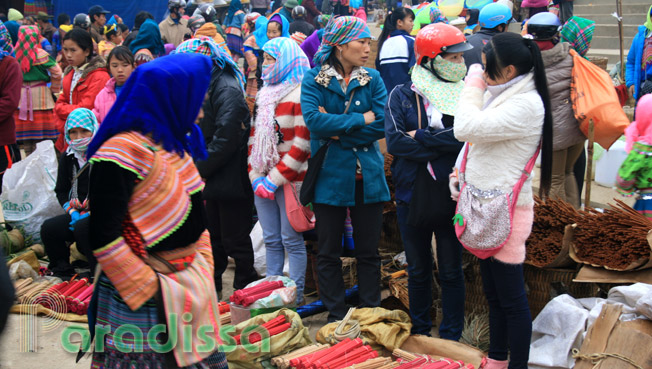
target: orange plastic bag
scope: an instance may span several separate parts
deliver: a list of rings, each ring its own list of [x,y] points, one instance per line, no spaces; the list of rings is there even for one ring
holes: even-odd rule
[[[579,55],[571,49],[574,64],[572,69],[571,92],[572,105],[576,118],[580,124],[581,131],[588,137],[589,120],[594,121],[594,138],[596,143],[608,150],[613,143],[622,135],[629,124],[629,120],[623,110],[610,77],[605,71]]]

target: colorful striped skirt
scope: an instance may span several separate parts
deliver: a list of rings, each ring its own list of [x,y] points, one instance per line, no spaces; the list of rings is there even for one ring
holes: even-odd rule
[[[640,213],[644,215],[652,221],[652,194],[647,193],[645,194],[641,194],[639,198],[634,205],[634,209]]]
[[[110,333],[104,335],[103,346],[103,352],[93,352],[91,369],[110,368],[149,369],[160,369],[167,368],[169,363],[176,363],[172,353],[158,353],[147,342],[148,333],[157,325],[161,324],[165,325],[165,318],[159,319],[159,311],[163,308],[152,298],[135,311],[131,310],[124,302],[115,288],[105,275],[101,275],[96,286],[97,291],[94,295],[97,303],[96,326],[110,326]],[[196,369],[228,369],[225,353],[217,351],[202,361],[183,368]],[[135,339],[133,335],[129,333],[121,335],[122,341],[117,343],[113,333],[119,328],[129,325],[131,331],[135,328],[142,332],[143,339]],[[157,339],[159,346],[167,341],[167,336],[159,334]],[[96,328],[96,340],[99,339]]]
[[[55,140],[59,137],[59,132],[56,128],[55,117],[54,111],[52,109],[48,110],[33,110],[33,120],[27,119],[24,120],[19,118],[19,111],[14,112],[14,117],[16,125],[16,138],[18,141],[27,140],[31,140],[40,141],[50,139]]]
[[[241,57],[245,56],[244,55],[244,50],[243,41],[242,37],[237,35],[231,34],[227,34],[227,45],[233,56],[234,55],[238,55]]]

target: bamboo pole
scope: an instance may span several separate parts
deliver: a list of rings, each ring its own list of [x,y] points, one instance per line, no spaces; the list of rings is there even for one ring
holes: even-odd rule
[[[619,39],[620,56],[621,78],[624,82],[625,78],[625,74],[624,51],[624,42],[622,12],[622,0],[616,0],[617,10],[618,21]]]
[[[590,207],[591,193],[593,163],[593,159],[594,133],[594,123],[592,119],[589,120],[588,137],[587,164],[586,180],[585,187],[585,194],[584,209]]]

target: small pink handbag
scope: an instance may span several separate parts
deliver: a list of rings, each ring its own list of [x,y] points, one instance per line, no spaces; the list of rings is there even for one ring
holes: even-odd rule
[[[310,208],[301,205],[299,198],[297,184],[293,182],[289,182],[284,185],[285,207],[288,219],[293,229],[297,232],[305,232],[314,229],[315,225],[315,218],[314,214]]]

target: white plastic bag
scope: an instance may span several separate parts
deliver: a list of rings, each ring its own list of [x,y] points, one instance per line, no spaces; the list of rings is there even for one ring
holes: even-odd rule
[[[31,236],[35,243],[41,243],[40,232],[41,225],[46,219],[65,213],[58,201],[54,189],[56,182],[58,166],[53,142],[48,139],[37,144],[36,150],[24,160],[18,162],[5,172],[2,183],[2,193],[0,197],[6,222],[15,227],[24,227],[26,235]]]
[[[259,276],[266,276],[266,251],[262,227],[258,221],[250,233],[250,239],[251,237],[254,253],[254,268]],[[288,276],[289,272],[289,258],[286,251],[286,256],[284,262],[283,273]]]
[[[273,291],[269,296],[258,300],[248,307],[251,309],[266,308],[280,307],[293,305],[296,300],[296,283],[290,278],[283,276],[271,276],[255,281],[247,285],[245,288],[253,287],[263,282],[283,281],[284,287]]]

